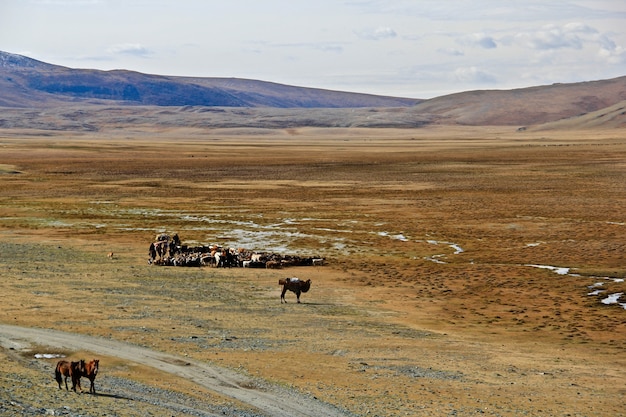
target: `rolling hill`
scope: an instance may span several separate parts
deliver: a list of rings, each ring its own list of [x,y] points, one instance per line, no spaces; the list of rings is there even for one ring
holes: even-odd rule
[[[440,123],[448,124],[485,125],[535,125],[583,115],[611,106],[626,99],[626,76],[612,79],[566,84],[557,84],[510,90],[493,90],[471,91],[439,97],[417,104],[413,109],[417,114],[437,114]]]
[[[524,127],[567,121],[563,126],[600,127],[624,127],[624,116],[618,104],[626,100],[626,76],[612,79],[565,84],[556,84],[509,90],[482,90],[457,93],[426,100],[344,92],[292,86],[262,81],[231,78],[212,78],[157,76],[125,70],[105,71],[67,68],[0,51],[0,128],[18,128],[98,130],[106,126],[122,127],[131,125],[150,124],[161,126],[282,128],[304,126],[331,127],[389,127],[412,128],[431,124],[476,126],[493,125]]]
[[[234,107],[317,108],[400,107],[413,105],[421,100],[414,99],[390,97],[291,86],[261,81],[232,78],[202,78],[149,75],[125,70],[104,71],[87,69],[74,69],[53,65],[15,54],[0,52],[0,106],[8,107],[39,108],[69,104],[119,104],[145,106],[211,106]]]
[[[588,113],[582,115],[550,122],[533,126],[530,130],[536,131],[541,130],[546,130],[557,129],[561,130],[611,128],[626,128],[626,99],[614,105],[610,106]]]

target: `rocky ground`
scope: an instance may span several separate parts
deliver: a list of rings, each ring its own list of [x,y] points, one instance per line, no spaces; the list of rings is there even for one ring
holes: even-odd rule
[[[72,405],[78,408],[78,415],[85,415],[79,404],[88,409],[88,413],[103,412],[107,415],[160,415],[177,414],[203,416],[227,415],[240,416],[304,416],[308,415],[345,416],[349,413],[292,390],[216,366],[113,340],[57,331],[0,325],[0,344],[11,353],[7,359],[25,369],[26,379],[16,373],[13,365],[13,376],[6,377],[19,383],[6,390],[9,405],[39,414],[43,407],[49,413],[60,414],[58,409],[45,408],[53,404],[64,404],[62,410],[72,410]],[[33,342],[57,351],[79,348],[93,352],[97,355],[106,355],[159,370],[176,378],[184,378],[211,392],[221,394],[230,399],[230,404],[213,403],[210,395],[191,395],[146,385],[124,377],[104,375],[97,379],[96,393],[89,393],[88,380],[82,380],[83,387],[76,387],[77,392],[68,391],[63,383],[60,391],[50,390],[53,367],[61,354],[49,354],[33,353]],[[30,374],[30,370],[49,376],[42,381],[29,380]],[[102,397],[102,401],[91,400],[86,406],[85,400],[76,400],[84,395]],[[42,390],[51,395],[40,395]],[[38,384],[43,390],[34,389]]]

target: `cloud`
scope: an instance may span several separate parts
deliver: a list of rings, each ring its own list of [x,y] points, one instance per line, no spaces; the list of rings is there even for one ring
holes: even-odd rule
[[[103,2],[100,0],[34,0],[33,3],[37,5],[42,5],[47,6],[45,5],[56,6],[69,6],[92,5],[97,5]]]
[[[626,64],[626,50],[623,46],[615,45],[612,41],[611,43],[607,43],[602,46],[599,51],[599,56],[603,59],[610,64]]]
[[[276,48],[303,49],[314,50],[331,53],[342,53],[344,49],[343,45],[339,43],[321,42],[300,42],[298,43],[263,43],[263,45],[267,47]],[[261,50],[257,48],[257,52],[260,52]]]
[[[603,60],[612,65],[617,64],[622,64],[626,63],[626,48],[620,45],[617,45],[615,41],[605,34],[598,35],[598,40],[600,47],[598,54]]]
[[[465,83],[482,84],[490,84],[496,82],[496,77],[492,74],[473,66],[469,67],[461,67],[456,69],[454,73],[454,78],[458,81]]]
[[[144,57],[152,55],[152,51],[146,47],[140,44],[126,43],[128,44],[122,44],[114,45],[108,48],[108,52],[112,54],[132,55],[133,56]]]
[[[562,49],[563,48],[582,49],[585,43],[597,37],[598,31],[590,26],[580,23],[570,23],[560,26],[551,24],[544,26],[539,30],[534,32],[523,32],[516,35],[516,39],[531,49],[540,50]]]
[[[455,48],[440,48],[436,51],[438,52],[445,55],[454,56],[463,56],[464,54],[464,52]]]
[[[377,40],[394,38],[398,35],[392,28],[380,26],[376,28],[370,28],[357,32],[355,32],[358,37],[362,39],[369,40]]]
[[[493,38],[483,33],[474,33],[462,37],[457,40],[460,44],[467,46],[480,47],[486,49],[490,49],[497,48],[497,44]]]
[[[339,45],[335,44],[325,44],[317,46],[317,50],[318,49],[324,52],[339,53],[343,52],[343,47]]]

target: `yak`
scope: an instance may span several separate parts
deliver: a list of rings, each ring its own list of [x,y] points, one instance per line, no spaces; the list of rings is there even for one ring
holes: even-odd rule
[[[297,303],[300,303],[300,297],[301,293],[305,293],[309,291],[311,285],[311,281],[310,279],[303,281],[296,277],[291,278],[279,279],[279,285],[283,285],[281,296],[281,305],[284,301],[286,304],[285,295],[288,290],[295,293],[297,297]]]

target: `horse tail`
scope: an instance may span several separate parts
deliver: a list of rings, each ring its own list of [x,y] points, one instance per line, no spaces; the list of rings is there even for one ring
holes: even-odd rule
[[[55,380],[58,382],[59,386],[60,388],[62,383],[63,382],[62,375],[60,368],[61,367],[57,364],[55,371]]]

